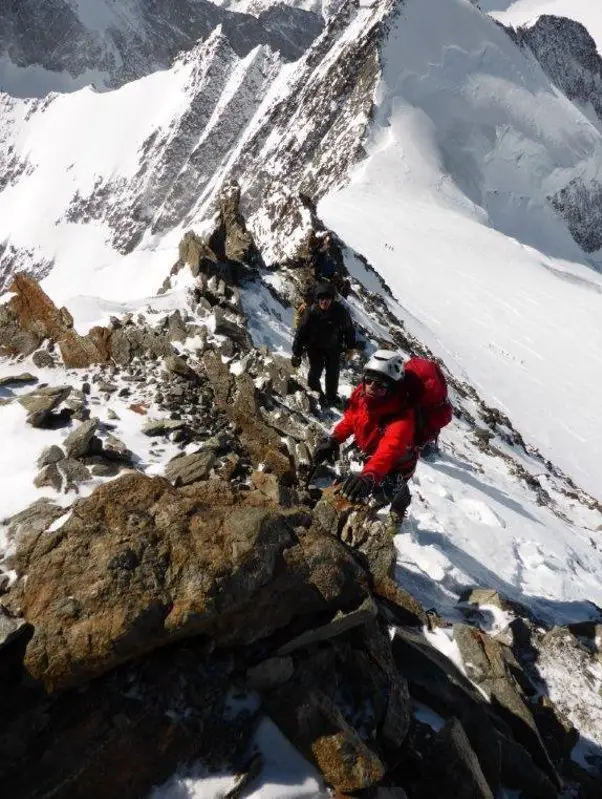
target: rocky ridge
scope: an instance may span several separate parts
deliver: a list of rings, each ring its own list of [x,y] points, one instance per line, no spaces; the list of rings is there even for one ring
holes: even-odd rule
[[[113,232],[113,246],[123,254],[132,251],[148,233],[162,233],[196,218],[208,217],[216,208],[223,185],[234,179],[245,188],[243,199],[244,212],[268,262],[291,257],[311,227],[300,194],[318,200],[325,192],[345,182],[352,166],[364,155],[362,140],[372,112],[374,92],[379,75],[379,40],[399,9],[395,0],[380,1],[372,9],[359,11],[354,1],[349,0],[329,22],[324,31],[299,60],[291,76],[268,105],[260,101],[276,85],[283,68],[279,56],[262,46],[241,71],[239,58],[226,33],[215,32],[182,58],[182,64],[194,64],[186,90],[189,99],[186,111],[165,131],[154,132],[140,149],[140,168],[133,180],[100,179],[87,196],[75,195],[65,215],[66,222],[104,221]],[[229,94],[218,116],[215,112],[236,67],[239,74],[235,93]]]
[[[285,359],[251,344],[244,296],[254,290],[283,313],[309,263],[311,244],[280,270],[268,270],[238,207],[239,191],[232,185],[221,195],[219,220],[212,236],[187,235],[163,291],[184,274],[190,274],[185,307],[164,316],[121,317],[81,338],[104,346],[80,345],[67,310],[57,308],[34,281],[16,276],[14,297],[2,309],[1,341],[16,370],[3,381],[4,403],[24,405],[29,426],[63,428],[68,435],[40,455],[38,480],[46,496],[5,522],[12,555],[1,567],[0,672],[3,676],[0,784],[8,795],[27,797],[142,796],[182,764],[200,757],[211,768],[229,768],[241,774],[238,797],[262,767],[248,747],[259,713],[267,713],[320,772],[336,797],[493,796],[508,788],[532,797],[598,796],[599,782],[570,758],[578,732],[546,695],[544,675],[557,660],[558,640],[567,663],[595,670],[600,656],[597,622],[546,631],[547,620],[491,591],[473,590],[460,597],[454,624],[425,609],[394,579],[395,548],[383,520],[307,483],[308,449],[324,430],[314,397]],[[559,513],[555,499],[573,488],[576,502],[596,504],[529,448],[507,418],[483,404],[471,388],[450,378],[458,417],[483,453],[506,462],[550,509]],[[361,303],[386,337],[362,327],[361,339],[411,352],[427,352],[394,318],[383,299],[352,279],[350,301]],[[133,453],[115,436],[108,411],[137,416],[149,449]],[[452,635],[467,670],[463,672],[432,644],[438,634]],[[498,604],[508,622],[498,634],[487,634],[487,609]],[[230,715],[227,702],[233,691],[251,698],[246,712]],[[545,488],[520,462],[526,453],[546,472]],[[37,368],[59,376],[52,386],[35,383]],[[305,204],[315,237],[324,232],[313,208]],[[437,722],[420,720],[422,705],[435,711]],[[37,770],[23,768],[36,756]]]
[[[179,0],[166,6],[147,0],[124,12],[104,8],[105,28],[100,29],[67,0],[48,0],[43,5],[29,0],[22,0],[17,4],[12,3],[0,10],[0,54],[19,67],[39,66],[51,73],[57,73],[57,88],[65,87],[58,74],[67,71],[76,84],[85,85],[89,74],[93,75],[96,89],[113,89],[158,70],[169,68],[179,52],[191,50],[199,40],[205,40],[219,25],[237,55],[243,58],[259,45],[265,45],[278,52],[286,62],[297,59],[321,31],[322,21],[316,13],[283,5],[275,5],[256,16],[225,10],[207,0]],[[11,92],[11,85],[2,88]]]
[[[583,25],[568,18],[551,15],[541,15],[533,25],[516,29],[512,34],[520,45],[530,50],[554,83],[570,100],[578,104],[587,114],[589,108],[598,119],[602,121],[602,59],[591,36]],[[573,237],[587,253],[596,252],[602,245],[602,239],[600,235],[602,186],[597,179],[588,177],[587,173],[573,179],[561,190],[548,198],[552,206],[565,220]]]
[[[272,6],[255,24],[279,14],[286,15],[286,35],[312,33],[299,44],[294,67],[283,69],[283,52],[266,40],[252,53],[240,49],[232,29],[211,17],[200,38],[180,43],[182,16],[193,13],[185,1],[149,20],[129,30],[122,42],[111,27],[101,45],[110,51],[106,58],[117,70],[122,67],[120,47],[131,47],[140,35],[148,45],[136,51],[148,55],[151,41],[162,66],[174,47],[184,50],[171,65],[174,74],[189,75],[183,86],[185,101],[176,116],[157,125],[154,121],[132,155],[138,165],[132,174],[122,175],[113,169],[76,189],[55,218],[56,225],[102,222],[111,230],[111,243],[120,254],[128,254],[160,235],[211,215],[216,210],[221,187],[234,177],[243,188],[242,205],[250,228],[261,245],[264,260],[272,264],[291,259],[310,233],[312,222],[303,197],[315,203],[325,194],[346,183],[354,166],[365,156],[365,139],[376,108],[374,101],[383,72],[383,49],[388,35],[404,12],[403,2],[381,0],[363,8],[348,0],[318,30],[297,20],[300,9]],[[551,79],[571,101],[598,109],[600,68],[591,38],[576,22],[543,16],[533,28],[509,32],[516,43],[531,50]],[[588,253],[599,250],[599,185],[586,159],[568,176],[554,176],[547,200],[562,217],[575,240]],[[15,152],[15,135],[23,120],[40,118],[58,99],[56,95],[22,102],[5,93],[0,99],[6,121],[0,134],[0,188],[13,186],[37,168]],[[51,258],[42,251],[13,241],[10,235],[0,245],[0,279],[5,289],[12,274],[23,269],[41,279],[54,266]],[[13,38],[25,23],[37,26],[40,19],[32,5],[22,4],[12,18]],[[78,62],[70,49],[53,48],[54,56],[69,62],[72,74],[79,74]],[[220,14],[230,13],[211,5],[194,3],[194,14]],[[52,24],[65,25],[64,15],[74,16],[63,2]],[[96,59],[98,53],[92,46],[77,52]],[[135,58],[123,61],[137,69]],[[162,23],[161,35],[152,27]],[[33,56],[22,57],[30,64]]]

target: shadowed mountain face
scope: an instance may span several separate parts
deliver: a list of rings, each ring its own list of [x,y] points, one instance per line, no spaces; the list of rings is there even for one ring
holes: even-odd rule
[[[552,81],[565,95],[588,113],[602,121],[602,59],[597,49],[595,41],[583,25],[571,19],[550,15],[542,15],[533,26],[520,28],[513,34],[520,45],[528,47]],[[548,197],[552,206],[564,219],[575,241],[588,253],[597,251],[602,245],[601,221],[602,215],[601,205],[602,187],[596,176],[586,173],[582,176],[577,176],[559,191]]]
[[[567,18],[543,14],[532,27],[520,28],[517,32],[519,42],[529,47],[553,82],[560,88],[569,99],[585,105],[590,102],[598,117],[602,121],[602,59],[596,48],[595,41],[582,24]]]
[[[323,20],[314,13],[281,5],[274,6],[259,17],[227,11],[205,0],[170,0],[169,4],[154,0],[131,0],[121,4],[77,5],[67,0],[9,0],[0,6],[0,55],[19,67],[39,66],[51,72],[66,72],[75,79],[91,72],[90,79],[99,90],[115,88],[157,70],[169,67],[178,52],[191,49],[199,39],[204,39],[219,25],[237,55],[243,57],[260,44],[279,51],[285,61],[297,60],[322,30]],[[5,75],[2,82],[5,92],[18,94]]]

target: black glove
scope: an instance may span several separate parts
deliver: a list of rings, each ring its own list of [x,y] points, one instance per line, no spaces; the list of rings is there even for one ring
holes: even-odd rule
[[[375,479],[371,475],[353,474],[347,477],[339,493],[351,502],[358,503],[365,503],[371,495],[376,483]]]
[[[340,449],[339,443],[334,439],[330,437],[327,437],[319,441],[315,449],[313,457],[313,463],[315,467],[327,460],[333,462],[338,458]]]
[[[291,358],[291,363],[294,368],[298,368],[301,365],[302,361],[302,356],[297,355],[293,355]]]

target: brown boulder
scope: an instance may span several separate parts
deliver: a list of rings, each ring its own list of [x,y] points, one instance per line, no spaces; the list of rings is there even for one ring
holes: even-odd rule
[[[79,335],[73,327],[73,318],[66,308],[58,308],[40,287],[37,281],[24,273],[16,275],[10,288],[14,295],[8,303],[0,307],[0,351],[10,355],[30,354],[37,350],[43,340],[48,339],[58,345],[65,365],[70,368],[85,368],[95,363],[104,363],[111,360],[124,365],[130,362],[133,357],[148,353],[156,357],[171,356],[174,351],[166,336],[147,329],[131,325],[122,329],[114,329],[98,326],[94,327],[84,336]],[[34,359],[39,366],[45,356],[43,365],[53,365],[52,359],[47,353],[39,352]]]
[[[15,293],[8,304],[8,309],[17,326],[18,330],[36,338],[39,343],[32,349],[36,349],[40,342],[47,338],[57,343],[66,366],[75,368],[88,366],[92,363],[108,360],[90,338],[80,336],[73,328],[73,318],[66,308],[58,308],[41,288],[37,281],[24,273],[16,274],[9,290]],[[2,342],[8,350],[17,354],[15,345],[14,336],[10,340]]]
[[[322,616],[357,608],[369,593],[366,574],[340,542],[298,525],[309,525],[307,514],[282,510],[258,492],[233,493],[228,485],[215,480],[178,490],[163,479],[131,473],[98,488],[90,497],[75,504],[70,517],[58,531],[23,537],[13,562],[20,576],[27,575],[12,591],[11,599],[36,630],[26,653],[26,668],[52,690],[80,684],[126,661],[178,639],[205,634],[218,645],[244,645],[268,636],[297,618],[301,629],[314,625],[316,613]]]
[[[24,273],[20,273],[15,276],[9,290],[15,294],[8,303],[19,322],[21,329],[31,332],[43,339],[50,338],[57,341],[64,335],[66,331],[73,328],[73,318],[66,309],[58,309],[52,301],[41,288],[36,280]]]

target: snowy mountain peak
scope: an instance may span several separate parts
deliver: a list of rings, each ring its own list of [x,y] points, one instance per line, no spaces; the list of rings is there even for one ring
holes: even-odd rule
[[[480,0],[481,10],[465,0],[374,0],[278,5],[251,0],[213,5],[205,0],[35,3],[4,3],[0,14],[0,281],[10,295],[0,300],[0,430],[11,457],[1,458],[0,593],[9,590],[10,604],[0,623],[31,671],[52,690],[98,676],[81,698],[113,696],[92,723],[122,730],[125,699],[134,731],[148,706],[158,711],[152,741],[177,741],[154,770],[137,774],[140,798],[176,768],[191,729],[226,730],[205,746],[245,740],[245,759],[226,765],[246,772],[242,789],[259,797],[328,796],[324,780],[344,793],[403,784],[410,796],[530,794],[566,798],[600,778],[601,470],[601,183],[600,62],[584,29],[559,18],[499,20],[508,10],[562,5],[563,0]],[[364,361],[378,346],[436,358],[447,377],[456,414],[432,460],[422,458],[410,485],[413,499],[401,530],[338,499],[308,478],[311,450],[340,417],[308,390],[306,366],[290,362],[294,310],[305,297],[329,230],[329,251],[347,280],[345,300],[363,350],[342,364],[341,394],[348,396],[360,380]],[[270,744],[249,764],[248,712],[231,725],[230,677],[280,700],[269,712],[323,775],[297,763],[294,779],[271,774]],[[69,781],[69,739],[50,736],[43,778],[51,791]],[[336,728],[340,759],[323,756],[303,734],[324,728],[302,715],[309,706]],[[215,796],[229,789],[193,774],[156,789],[155,799],[187,793]],[[462,752],[471,772],[451,789],[444,766]],[[95,786],[98,770],[120,782],[121,772],[103,758],[80,772]],[[193,691],[202,661],[204,689],[219,699],[217,711]],[[98,602],[97,581],[110,586],[111,615]],[[337,476],[363,466],[344,450]],[[283,585],[310,604],[277,602]],[[8,767],[16,784],[24,772],[13,748]],[[348,663],[371,666],[350,684]],[[415,626],[390,638],[386,625]],[[241,622],[239,596],[251,614]]]
[[[150,0],[122,3],[86,0],[49,0],[41,5],[33,0],[25,0],[0,9],[0,88],[15,96],[40,96],[51,91],[72,91],[89,84],[100,90],[112,89],[161,69],[169,68],[180,51],[190,50],[199,39],[204,39],[220,24],[236,53],[242,58],[259,45],[264,44],[279,52],[285,61],[297,59],[322,30],[322,18],[312,12],[283,5],[273,5],[258,18],[220,8],[207,0],[183,0],[158,6]]]

